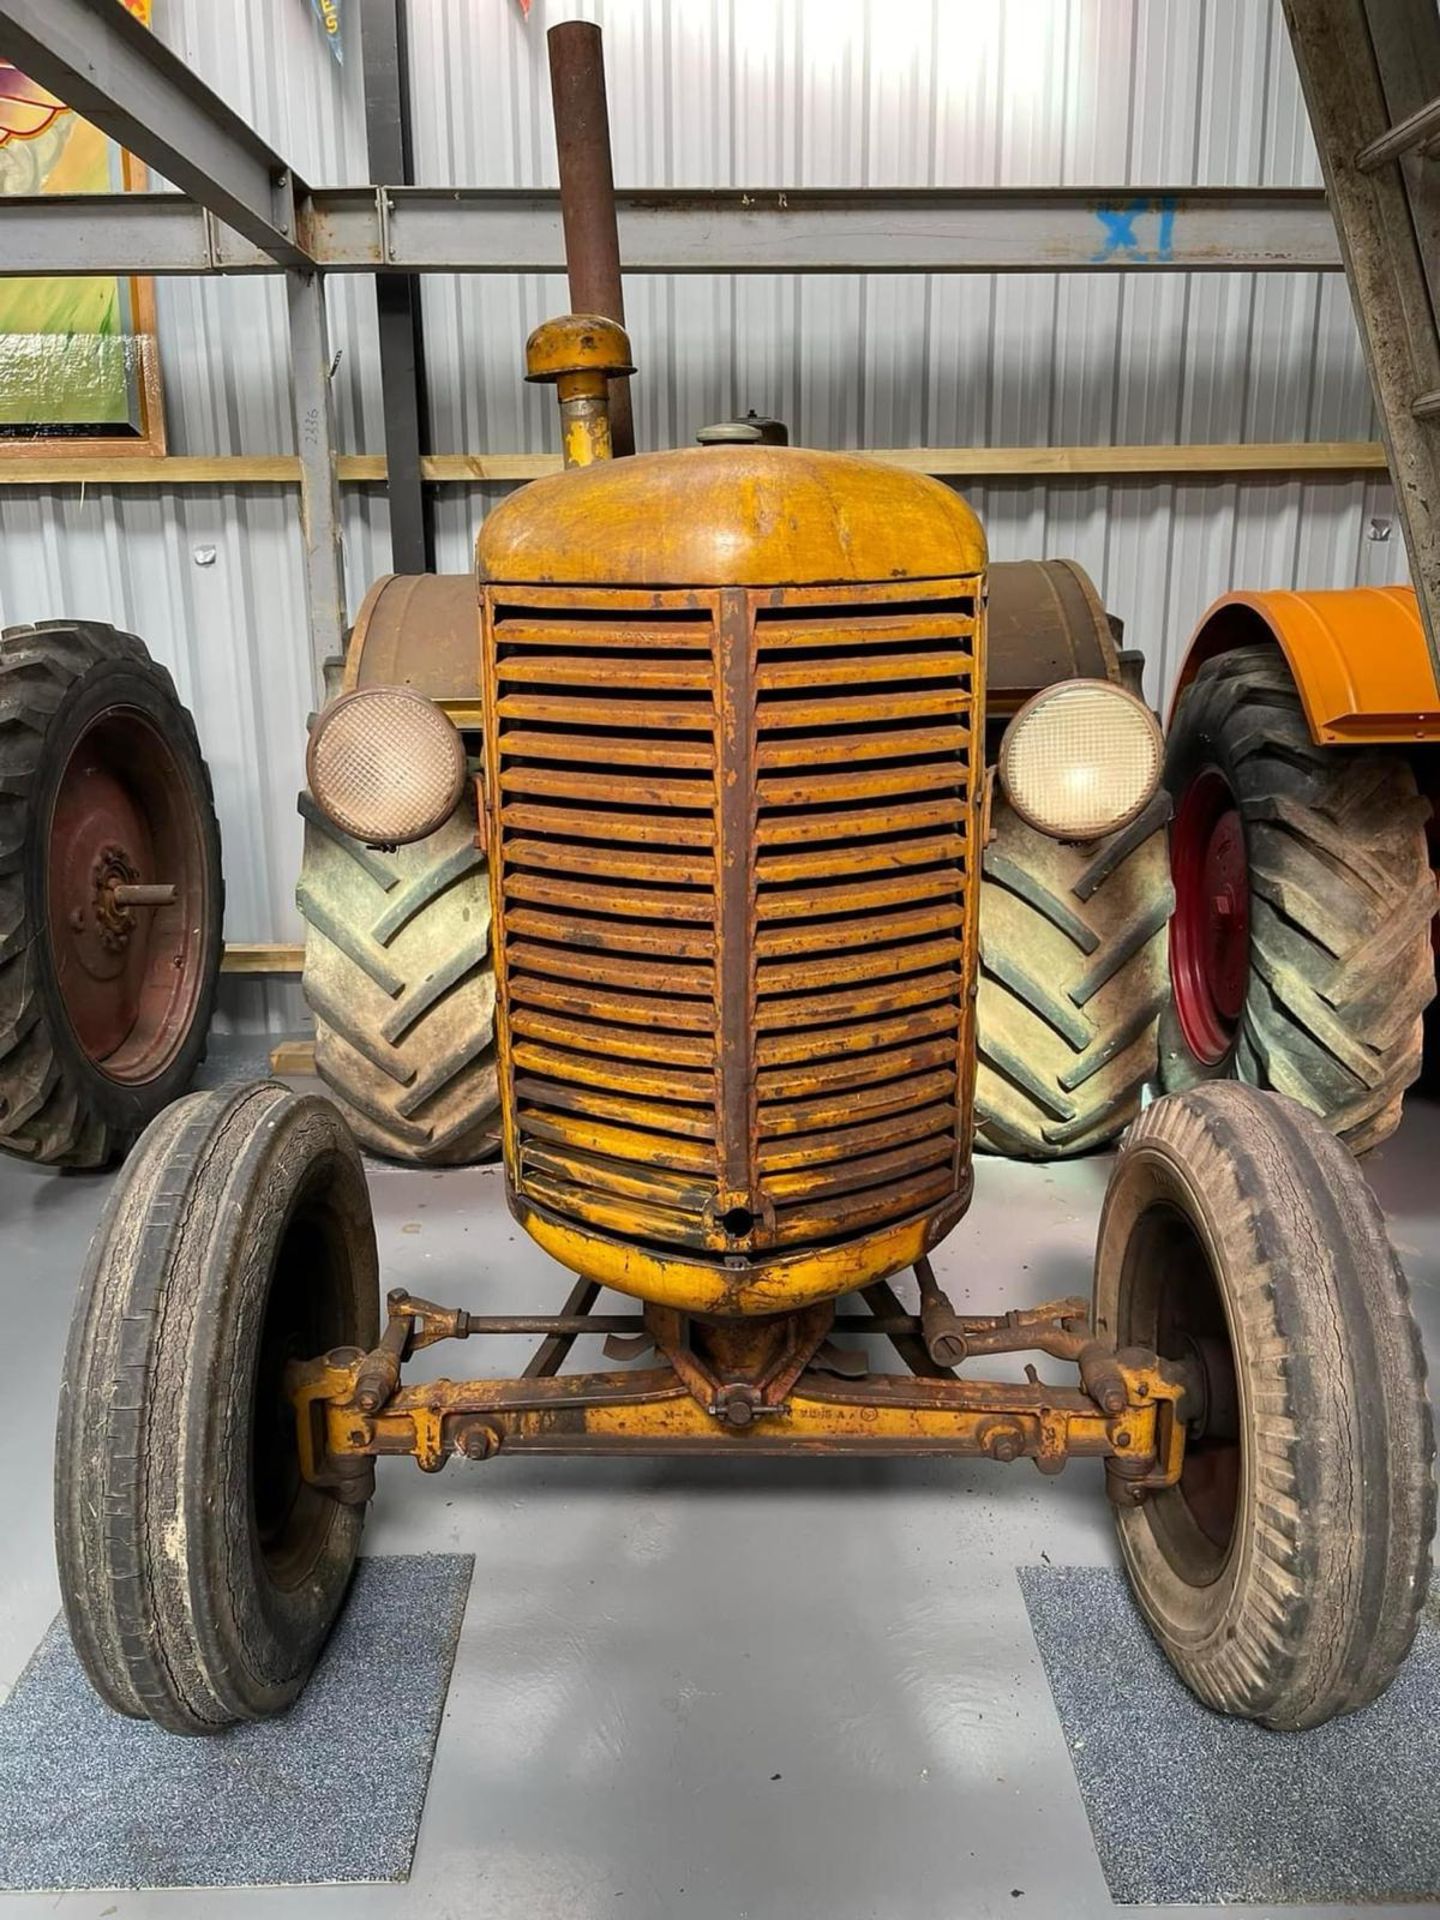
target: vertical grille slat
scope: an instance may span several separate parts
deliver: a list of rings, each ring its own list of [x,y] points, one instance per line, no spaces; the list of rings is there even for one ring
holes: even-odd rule
[[[966,1158],[964,1040],[968,988],[978,583],[963,580],[808,589],[485,589],[489,775],[498,891],[502,1050],[519,1188],[537,1204],[583,1228],[703,1257],[838,1244],[953,1199]]]

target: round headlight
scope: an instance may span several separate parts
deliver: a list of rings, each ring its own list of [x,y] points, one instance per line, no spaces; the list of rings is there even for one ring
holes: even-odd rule
[[[1121,828],[1141,812],[1158,788],[1163,756],[1161,733],[1154,716],[1136,696],[1106,680],[1062,680],[1032,697],[1014,717],[1001,740],[999,778],[1012,805],[1028,824],[1055,838],[1074,841],[1098,838]]]
[[[318,716],[311,733],[305,761],[309,788],[319,808],[347,835],[373,845],[408,844],[435,831],[450,817],[462,794],[467,766],[463,741],[449,718],[430,700],[408,688],[374,687],[343,694]]]

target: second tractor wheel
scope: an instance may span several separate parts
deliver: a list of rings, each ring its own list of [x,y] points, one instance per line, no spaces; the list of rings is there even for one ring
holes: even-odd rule
[[[1141,1610],[1182,1679],[1211,1707],[1285,1729],[1307,1728],[1371,1702],[1390,1683],[1411,1645],[1426,1592],[1435,1522],[1434,1438],[1420,1337],[1382,1216],[1351,1154],[1294,1101],[1220,1082],[1155,1101],[1130,1130],[1111,1176],[1100,1223],[1095,1272],[1095,1334],[1122,1349],[1137,1346],[1189,1370],[1195,1383],[1179,1406],[1187,1432],[1178,1485],[1139,1494],[1117,1483],[1120,1548]]]
[[[1100,842],[1064,844],[1032,828],[997,794],[991,841],[984,853],[981,897],[976,1106],[977,1145],[999,1154],[1028,1159],[1052,1159],[1099,1147],[1119,1134],[1139,1110],[1143,1086],[1157,1077],[1157,1022],[1166,999],[1166,926],[1172,903],[1165,830],[1168,804],[1162,795],[1133,822]]]
[[[358,1549],[370,1478],[323,1487],[302,1478],[296,1415],[286,1389],[286,1366],[343,1347],[370,1350],[378,1340],[378,1266],[369,1198],[359,1153],[333,1103],[267,1082],[183,1098],[152,1123],[120,1176],[92,1243],[67,1345],[57,1437],[55,1500],[56,1549],[67,1618],[77,1654],[101,1697],[114,1709],[179,1733],[202,1734],[283,1712],[304,1686],[344,1598]]]
[[[220,967],[223,905],[219,834],[207,772],[193,724],[169,677],[136,637],[99,622],[55,621],[0,633],[0,1148],[43,1165],[100,1168],[124,1152],[159,1110],[187,1089],[204,1052]]]
[[[1167,746],[1166,779],[1175,807],[1171,844],[1177,894],[1171,940],[1174,1016],[1167,1016],[1164,1076],[1172,1090],[1212,1077],[1232,1077],[1291,1095],[1360,1153],[1388,1136],[1399,1122],[1404,1090],[1420,1073],[1423,1011],[1436,990],[1430,926],[1437,902],[1425,838],[1428,810],[1407,760],[1396,750],[1316,746],[1291,675],[1278,647],[1240,647],[1205,663],[1178,703]]]
[[[369,848],[338,831],[306,794],[300,798],[306,841],[296,900],[307,929],[302,988],[316,1020],[316,1068],[364,1147],[395,1160],[433,1166],[460,1165],[491,1157],[498,1148],[498,1092],[494,1048],[495,983],[490,954],[490,900],[485,862],[476,845],[474,801],[464,802],[441,830],[413,844],[386,851]]]

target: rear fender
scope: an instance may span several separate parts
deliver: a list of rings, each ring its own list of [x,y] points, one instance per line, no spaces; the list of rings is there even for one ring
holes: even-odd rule
[[[1169,711],[1172,719],[1181,694],[1205,662],[1237,647],[1267,642],[1280,646],[1296,684],[1310,731],[1317,744],[1382,744],[1440,740],[1440,695],[1414,591],[1407,587],[1365,587],[1345,590],[1236,592],[1222,597],[1209,608],[1191,639]]]
[[[343,686],[345,693],[366,686],[406,686],[436,702],[462,730],[480,727],[480,632],[478,599],[473,574],[458,575],[383,575],[372,584],[360,609],[347,648]]]
[[[1076,561],[1067,560],[991,563],[988,574],[986,711],[990,720],[1007,719],[1036,693],[1061,680],[1073,678],[1122,679],[1122,667],[1112,623],[1089,576]]]

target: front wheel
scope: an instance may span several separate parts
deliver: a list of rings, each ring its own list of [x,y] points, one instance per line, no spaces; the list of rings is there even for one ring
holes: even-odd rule
[[[332,1102],[264,1083],[183,1098],[151,1124],[119,1178],[92,1244],[67,1347],[57,1438],[55,1524],[61,1584],[72,1642],[94,1686],[111,1708],[182,1734],[202,1734],[283,1712],[303,1688],[343,1600],[358,1549],[364,1506],[311,1486],[300,1475],[295,1418],[284,1388],[287,1365],[341,1346],[372,1348],[378,1339],[378,1267],[370,1206],[358,1149]]]
[[[1101,1215],[1095,1277],[1095,1325],[1099,1337],[1188,1364],[1199,1383],[1179,1484],[1117,1509],[1121,1551],[1140,1609],[1183,1680],[1209,1706],[1284,1729],[1307,1728],[1370,1703],[1391,1681],[1410,1647],[1426,1592],[1435,1519],[1434,1442],[1422,1350],[1405,1282],[1378,1208],[1349,1151],[1294,1101],[1218,1081],[1155,1102],[1133,1126],[1117,1160]]]

